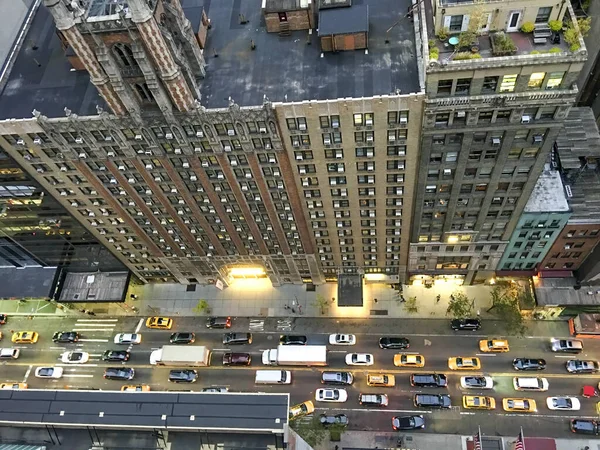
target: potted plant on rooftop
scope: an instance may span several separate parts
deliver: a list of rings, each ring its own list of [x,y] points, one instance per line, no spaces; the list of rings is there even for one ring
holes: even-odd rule
[[[448,38],[449,33],[449,29],[447,27],[443,27],[437,32],[437,36],[440,41],[445,42]]]
[[[466,30],[460,33],[457,48],[462,49],[469,48],[471,52],[476,53],[479,51],[479,44],[477,39],[486,23],[488,19],[488,15],[484,10],[482,6],[478,4],[471,13],[469,20],[468,25]]]
[[[562,30],[563,26],[563,25],[562,21],[556,20],[552,20],[547,23],[552,32],[558,32]]]

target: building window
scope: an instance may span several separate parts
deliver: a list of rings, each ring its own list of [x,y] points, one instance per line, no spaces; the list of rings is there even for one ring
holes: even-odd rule
[[[540,112],[539,119],[542,119],[549,120],[553,119],[556,111],[556,107],[547,107],[545,108],[540,108]]]
[[[522,149],[520,148],[513,148],[509,151],[508,155],[508,159],[518,159],[521,157]]]
[[[500,87],[500,92],[514,92],[517,80],[517,74],[513,74],[515,75],[507,75],[503,76],[502,81]]]
[[[533,89],[538,89],[542,87],[545,76],[545,72],[539,72],[535,73],[531,73],[528,83],[528,88]]]
[[[455,16],[450,16],[449,26],[448,27],[450,32],[458,32],[462,31],[463,19],[463,15],[453,15]]]
[[[537,15],[535,21],[536,24],[545,24],[549,21],[552,10],[552,7],[539,7]]]
[[[142,102],[150,103],[154,103],[154,98],[151,92],[146,83],[136,83],[135,85],[135,89],[137,94]]]
[[[467,78],[468,79],[458,79],[457,82],[455,91],[455,95],[468,95],[469,93],[471,83],[471,79]]]
[[[482,91],[483,94],[488,94],[495,93],[497,89],[499,78],[498,76],[488,76],[490,77],[485,77],[483,82]]]
[[[548,79],[546,86],[546,89],[552,89],[560,87],[561,84],[564,76],[564,72],[554,72],[549,74]]]
[[[122,43],[117,43],[112,46],[113,52],[117,58],[119,62],[121,67],[130,67],[137,66],[137,63],[135,59],[132,51],[129,45]]]
[[[524,149],[523,155],[523,158],[535,158],[537,155],[539,151],[539,148],[535,147],[531,147],[533,148],[528,148]]]
[[[478,120],[479,123],[491,123],[492,118],[493,114],[493,111],[483,111],[479,113]]]
[[[450,80],[439,80],[438,83],[438,94],[451,94],[453,84],[453,80],[449,79]]]
[[[499,110],[496,115],[496,122],[509,122],[509,121],[511,114],[511,110]]]
[[[447,126],[449,121],[449,113],[442,113],[440,114],[436,114],[435,119],[435,126]]]

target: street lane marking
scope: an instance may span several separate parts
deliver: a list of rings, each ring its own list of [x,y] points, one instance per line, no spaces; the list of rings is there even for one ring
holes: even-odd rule
[[[361,409],[349,409],[333,407],[316,407],[317,410],[321,409],[326,410],[346,411],[359,412],[395,412],[410,413],[427,414],[431,414],[431,411],[415,410],[386,409],[363,408]]]
[[[135,333],[139,333],[140,330],[144,322],[144,320],[142,317],[139,321],[137,326],[134,332]]]
[[[101,354],[89,354],[90,357],[100,357],[103,355]]]
[[[109,340],[107,339],[79,339],[79,342],[109,342]]]
[[[225,349],[213,349],[213,351],[216,351],[221,352],[221,351],[225,352],[229,352],[232,350],[228,348],[223,348]]]
[[[73,378],[77,377],[78,378],[90,378],[94,377],[94,375],[82,374],[63,374],[63,377],[68,377]]]
[[[118,322],[119,319],[79,319],[75,322]]]
[[[111,328],[73,328],[73,331],[79,331],[88,332],[92,331],[109,332],[113,332],[113,329]]]
[[[555,358],[564,358],[573,359],[573,355],[554,355]]]
[[[66,347],[49,347],[49,349],[56,350],[66,350]]]
[[[31,365],[29,365],[28,370],[27,370],[23,379],[23,383],[25,383],[27,380],[31,372],[33,366]]]
[[[483,356],[494,357],[499,356],[495,354],[481,353],[477,353],[476,356]]]
[[[95,364],[91,364],[83,363],[77,364],[73,363],[69,364],[65,363],[57,363],[59,364],[55,364],[55,366],[70,367],[96,367],[99,365]]]
[[[87,324],[79,323],[78,323],[74,325],[78,327],[86,327],[85,330],[88,327],[96,327],[111,328],[111,329],[115,327],[115,324],[92,323],[85,323]]]

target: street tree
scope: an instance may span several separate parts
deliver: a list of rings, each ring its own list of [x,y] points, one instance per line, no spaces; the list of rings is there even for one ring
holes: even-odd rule
[[[290,426],[303,440],[313,448],[323,442],[327,435],[327,431],[320,422],[319,417],[315,416],[294,418],[290,420]]]
[[[408,299],[405,303],[405,308],[408,313],[417,313],[418,311],[417,299],[416,296],[413,296],[408,298]]]
[[[492,302],[492,306],[487,310],[503,321],[509,334],[513,334],[524,335],[527,329],[520,307],[520,301],[525,299],[529,295],[522,286],[515,282],[509,281],[500,281],[494,287],[491,292]]]
[[[457,291],[452,294],[451,299],[449,303],[447,308],[446,315],[457,319],[461,319],[471,317],[474,303],[474,299],[470,299],[462,292]]]
[[[319,310],[321,315],[324,315],[328,306],[328,301],[322,295],[318,294],[314,303],[313,302],[313,306],[317,307]]]

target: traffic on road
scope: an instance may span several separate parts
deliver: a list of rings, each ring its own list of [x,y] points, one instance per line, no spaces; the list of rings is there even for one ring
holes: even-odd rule
[[[382,431],[417,429],[438,432],[449,430],[459,431],[475,420],[492,420],[498,428],[530,420],[532,424],[544,422],[542,435],[553,436],[568,432],[591,434],[597,433],[600,404],[597,399],[600,343],[564,338],[510,338],[478,334],[486,329],[478,319],[448,322],[448,336],[351,334],[351,330],[336,330],[333,322],[331,332],[304,334],[251,329],[230,331],[236,319],[213,317],[200,324],[197,318],[148,317],[142,318],[62,319],[32,322],[21,318],[7,317],[2,327],[5,337],[0,343],[1,389],[97,389],[130,392],[193,390],[208,392],[290,392],[292,404],[289,414],[291,419],[317,414],[323,426],[337,425]]]

